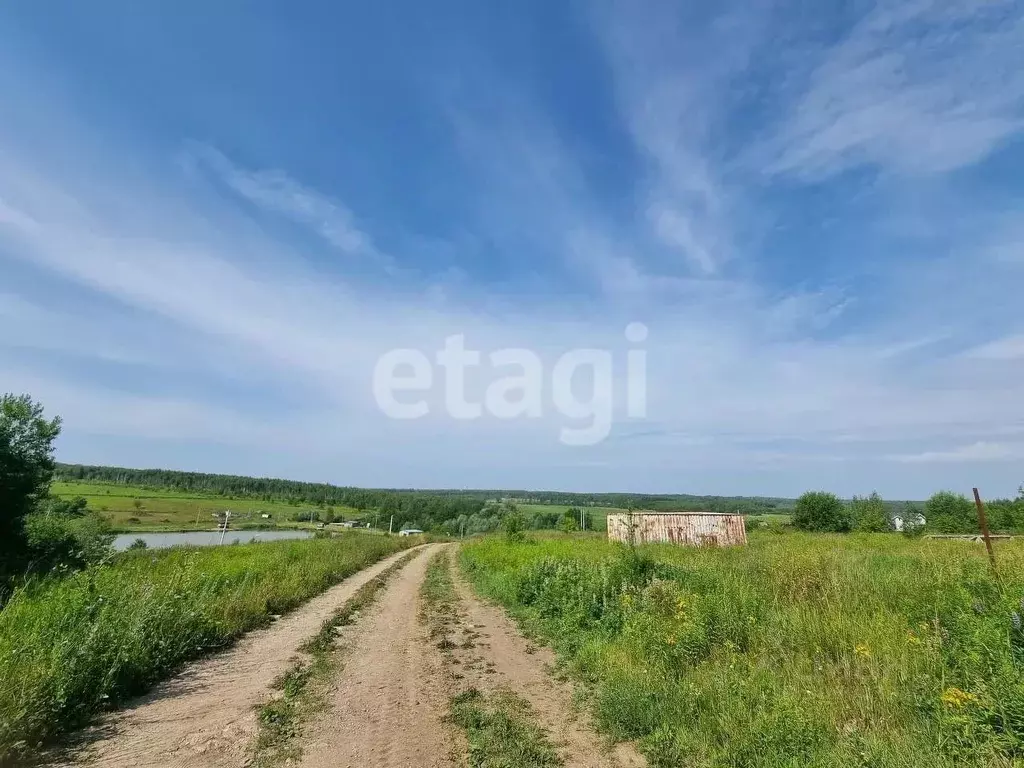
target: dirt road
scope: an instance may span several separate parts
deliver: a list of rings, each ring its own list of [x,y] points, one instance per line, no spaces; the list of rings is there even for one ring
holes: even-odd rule
[[[246,764],[257,725],[255,708],[266,696],[274,680],[289,668],[298,648],[362,586],[407,554],[403,551],[357,573],[265,629],[252,632],[227,651],[195,663],[129,707],[112,714],[97,726],[85,731],[78,747],[49,763],[60,766],[84,763],[100,768],[134,766],[148,768],[236,768]]]
[[[482,603],[456,573],[456,594],[446,626],[452,640],[439,643],[423,620],[421,589],[431,557],[439,554],[447,563],[457,546],[432,544],[393,574],[377,598],[357,621],[340,633],[337,650],[341,663],[333,678],[326,678],[326,705],[303,721],[293,736],[299,758],[287,763],[308,768],[454,768],[466,765],[466,738],[449,720],[452,696],[472,685],[485,692],[506,688],[529,700],[538,726],[549,734],[566,766],[573,768],[632,768],[646,764],[629,744],[609,748],[572,704],[570,688],[549,675],[554,656],[546,649],[533,647],[499,608]],[[272,695],[272,683],[292,666],[301,646],[362,587],[407,554],[400,553],[357,574],[266,629],[252,633],[228,651],[198,663],[87,733],[84,745],[52,764],[189,768],[243,768],[253,763],[258,725],[255,710]]]
[[[382,597],[346,641],[344,668],[335,682],[330,709],[313,727],[303,751],[302,768],[445,768],[460,764],[453,759],[458,737],[444,721],[448,711],[449,689],[440,651],[428,642],[427,630],[419,620],[420,591],[429,557],[424,555],[411,563],[393,580]]]

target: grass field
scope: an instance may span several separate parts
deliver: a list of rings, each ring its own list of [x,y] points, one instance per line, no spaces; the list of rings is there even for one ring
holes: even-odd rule
[[[719,768],[977,766],[1010,768],[1024,764],[1024,541],[998,544],[1001,579],[992,577],[982,548],[969,543],[916,540],[886,535],[754,534],[748,547],[714,550],[653,546],[632,550],[596,539],[551,538],[513,545],[498,536],[465,544],[460,562],[478,589],[508,607],[529,629],[554,646],[571,674],[583,683],[599,726],[618,739],[636,739],[654,767]]]
[[[36,747],[39,743],[84,722],[100,710],[113,706],[168,676],[186,660],[222,646],[243,633],[267,622],[270,615],[287,612],[350,574],[414,542],[410,539],[366,535],[354,532],[334,538],[196,549],[174,549],[123,555],[115,563],[19,590],[0,612],[0,764]]]
[[[259,525],[293,525],[291,518],[298,513],[315,509],[308,505],[293,505],[285,502],[211,495],[190,494],[173,490],[109,484],[54,482],[51,489],[52,494],[67,499],[81,496],[87,500],[89,508],[101,514],[119,531],[208,530],[216,525],[214,515],[230,509],[233,516],[232,526],[238,528]],[[362,515],[352,507],[333,507],[336,518],[357,519]],[[264,520],[261,516],[264,512],[271,515],[270,520]]]

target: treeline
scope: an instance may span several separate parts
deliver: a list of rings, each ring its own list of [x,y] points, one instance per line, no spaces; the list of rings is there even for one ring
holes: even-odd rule
[[[137,469],[57,463],[55,479],[68,482],[98,482],[236,497],[255,498],[267,501],[278,500],[300,504],[346,506],[362,510],[381,508],[392,499],[416,499],[471,500],[478,503],[478,512],[487,501],[508,500],[523,504],[544,504],[584,507],[592,506],[622,508],[632,506],[643,509],[702,511],[725,513],[762,514],[789,510],[794,500],[780,498],[704,496],[680,494],[661,494],[587,493],[506,489],[440,490],[394,489],[371,489],[279,479],[153,469]]]
[[[808,491],[795,502],[791,525],[802,530],[824,532],[881,532],[897,530],[909,535],[921,533],[952,534],[978,534],[980,528],[976,503],[962,494],[951,491],[938,491],[922,504],[902,502],[896,504],[885,502],[876,492],[866,497],[855,497],[848,504],[831,493],[820,491]],[[997,499],[985,503],[990,531],[994,533],[1024,533],[1024,485],[1015,499]]]

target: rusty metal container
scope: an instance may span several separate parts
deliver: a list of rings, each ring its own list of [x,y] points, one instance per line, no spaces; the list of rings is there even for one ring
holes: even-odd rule
[[[744,516],[737,514],[723,514],[704,512],[656,512],[638,511],[633,513],[609,514],[607,518],[607,531],[610,540],[634,544],[655,543],[670,543],[688,546],[721,546],[744,545],[747,541]]]

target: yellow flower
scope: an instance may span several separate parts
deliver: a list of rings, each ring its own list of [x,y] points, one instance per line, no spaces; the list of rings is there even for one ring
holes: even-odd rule
[[[667,637],[666,642],[668,645],[673,646],[677,643],[677,638],[673,635],[671,635]]]
[[[945,690],[939,699],[948,706],[955,708],[962,708],[968,704],[978,702],[978,697],[974,694],[967,692],[955,687],[950,687]]]
[[[858,657],[865,658],[869,658],[871,654],[869,647],[863,643],[858,643],[854,648],[854,652]]]
[[[922,645],[921,637],[917,636],[912,630],[908,632],[908,642],[912,645],[918,646]]]

